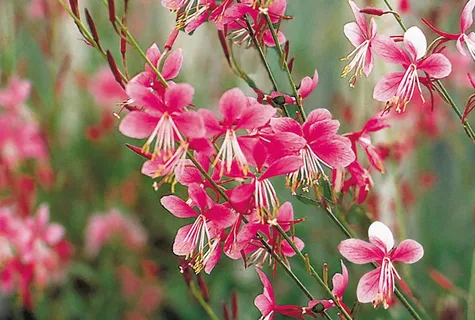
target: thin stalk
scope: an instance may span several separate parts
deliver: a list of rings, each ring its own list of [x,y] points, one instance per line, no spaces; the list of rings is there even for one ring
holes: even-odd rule
[[[475,320],[475,250],[474,248],[473,254],[471,270],[471,276],[470,285],[467,304],[468,304],[467,308],[468,320]]]
[[[272,36],[275,43],[275,48],[277,49],[279,56],[281,60],[288,79],[291,86],[292,91],[296,101],[297,106],[303,120],[305,121],[306,117],[306,114],[303,108],[302,102],[299,96],[298,90],[296,85],[291,74],[285,55],[279,42],[277,34],[270,17],[266,11],[263,14],[265,18],[270,31],[271,31]]]
[[[190,290],[195,298],[199,303],[208,315],[210,319],[215,320],[219,320],[219,317],[217,316],[209,305],[204,298],[199,290],[198,290],[193,282],[190,282],[189,285]]]
[[[464,119],[462,114],[452,98],[445,87],[439,79],[434,82],[440,87],[435,86],[437,91],[448,103],[457,115],[460,120]],[[464,120],[463,123],[464,129],[471,140],[475,144],[475,133],[467,120]],[[407,31],[407,27],[404,24],[400,17],[394,15],[398,23],[404,32]],[[392,7],[389,2],[389,0],[383,0],[389,10],[393,11]]]
[[[147,57],[145,52],[143,51],[138,43],[132,35],[128,29],[122,22],[120,18],[116,16],[115,18],[116,22],[124,32],[129,40],[131,44],[138,52],[154,72],[159,80],[163,85],[165,88],[169,87],[168,83],[167,82],[163,76],[157,68]],[[108,5],[107,0],[103,0],[104,5],[108,8]]]

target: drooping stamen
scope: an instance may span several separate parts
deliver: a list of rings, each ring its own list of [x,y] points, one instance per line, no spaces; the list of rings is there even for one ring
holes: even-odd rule
[[[350,87],[354,87],[356,83],[358,77],[363,77],[364,64],[366,59],[367,50],[369,50],[369,40],[366,40],[358,46],[349,54],[345,57],[340,60],[349,60],[353,56],[354,56],[350,63],[343,69],[341,76],[342,78],[347,76],[354,69],[354,73],[351,77],[349,81]]]
[[[157,168],[153,172],[152,178],[156,178],[161,176],[170,177],[177,172],[181,173],[185,166],[188,147],[190,145],[185,141],[181,141],[179,147],[174,152],[171,157],[162,164],[158,164]]]
[[[396,112],[404,112],[408,103],[412,100],[413,95],[416,88],[419,90],[420,96],[423,103],[426,102],[422,94],[422,91],[418,75],[416,66],[413,64],[411,64],[406,71],[403,77],[400,82],[395,95],[391,100],[387,102],[386,106],[386,110],[396,107]]]
[[[301,148],[300,154],[303,160],[303,164],[301,168],[296,171],[289,174],[287,178],[286,185],[288,187],[290,187],[292,193],[295,194],[295,191],[302,185],[306,186],[310,186],[314,184],[318,181],[319,176],[322,175],[326,178],[326,176],[321,165],[322,164],[331,169],[333,168],[320,159],[312,150],[308,144],[302,150]]]
[[[165,161],[172,157],[174,153],[175,149],[175,137],[177,137],[180,142],[183,142],[184,140],[178,129],[175,124],[171,116],[166,112],[161,116],[161,117],[153,131],[146,142],[142,148],[142,152],[150,152],[150,147],[153,141],[155,140],[154,148],[152,154],[152,160],[158,155]]]
[[[386,310],[391,304],[395,285],[394,276],[397,276],[400,280],[400,278],[395,269],[392,263],[389,258],[385,257],[382,262],[381,267],[378,286],[378,293],[373,303],[375,308],[381,303],[383,303],[383,306]]]
[[[208,242],[207,249],[206,253],[202,254],[198,254],[196,258],[192,267],[197,274],[205,267],[210,259],[213,255],[215,251],[215,250],[219,250],[219,245],[221,241],[220,237],[218,236]],[[204,250],[206,248],[203,248],[203,252]]]
[[[194,256],[194,253],[197,248],[197,255],[203,256],[204,249],[207,244],[209,245],[211,237],[210,236],[209,229],[206,222],[206,218],[201,214],[195,221],[187,234],[182,242],[188,243],[186,242],[191,242],[193,249],[193,251],[184,258],[187,259]]]
[[[234,159],[235,159],[240,169],[243,171],[244,175],[247,175],[249,169],[247,160],[238,142],[237,137],[232,129],[227,129],[225,137],[223,143],[219,151],[213,164],[214,167],[219,160],[221,164],[220,176],[222,176],[224,172],[224,168],[226,168],[226,172],[229,173]]]
[[[262,223],[267,220],[266,213],[270,215],[270,217],[275,217],[276,212],[279,207],[279,201],[277,197],[276,191],[271,183],[267,178],[263,180],[256,180],[255,185],[255,190],[254,194],[255,200],[255,205],[257,213],[260,218]]]

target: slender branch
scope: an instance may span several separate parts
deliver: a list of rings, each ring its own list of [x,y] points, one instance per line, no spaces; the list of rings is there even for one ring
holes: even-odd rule
[[[278,52],[288,79],[296,101],[297,106],[303,120],[305,121],[306,117],[306,114],[303,108],[302,102],[298,92],[297,87],[294,81],[289,68],[285,55],[279,42],[277,34],[273,24],[268,13],[266,12],[262,12],[266,20],[268,27],[271,32],[273,39],[275,43],[275,47]]]
[[[469,291],[468,298],[468,302],[467,300],[468,306],[467,315],[469,315],[467,319],[470,320],[475,320],[475,251],[474,249],[473,254],[471,270],[471,275]]]
[[[215,320],[219,320],[219,317],[217,316],[209,305],[204,298],[200,291],[198,290],[193,282],[190,282],[189,285],[190,290],[195,298],[199,303],[208,315],[210,319]]]

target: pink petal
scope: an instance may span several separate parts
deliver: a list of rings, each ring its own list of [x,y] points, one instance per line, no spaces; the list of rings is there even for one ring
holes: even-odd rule
[[[204,189],[201,185],[197,184],[193,184],[188,187],[188,194],[191,199],[192,200],[194,205],[198,206],[201,212],[204,212],[205,208],[209,207],[210,206],[214,203],[209,197]]]
[[[341,262],[341,266],[342,272],[341,274],[337,273],[333,276],[332,280],[333,288],[332,293],[338,297],[342,298],[348,284],[348,271],[346,267],[343,262],[342,260]]]
[[[363,68],[364,75],[365,73],[366,77],[368,77],[372,70],[374,66],[374,60],[373,55],[371,49],[367,49],[366,51],[365,60]]]
[[[450,61],[442,54],[434,53],[436,54],[432,54],[418,64],[418,68],[426,72],[431,76],[438,79],[446,77],[451,73],[452,67]]]
[[[176,111],[180,111],[184,108],[190,105],[192,101],[194,93],[194,89],[191,85],[184,83],[180,83],[172,86],[168,88],[165,94],[165,102],[171,112]]]
[[[146,54],[146,56],[155,67],[157,67],[157,64],[161,56],[160,50],[159,49],[156,43],[154,43],[147,49]],[[145,70],[149,72],[153,72],[153,71],[149,65],[147,64],[145,64]]]
[[[257,272],[262,283],[264,288],[264,294],[265,296],[269,301],[272,305],[275,305],[275,301],[273,289],[271,284],[269,280],[266,275],[262,271],[257,268],[256,267],[256,272]]]
[[[375,54],[381,57],[383,61],[390,63],[401,64],[406,65],[411,63],[411,59],[403,49],[394,42],[390,37],[384,35],[380,35],[375,37],[371,44]]]
[[[378,268],[367,273],[361,278],[358,284],[357,289],[357,297],[359,302],[364,303],[372,303],[375,299],[375,298],[378,293],[379,285],[379,279],[381,270],[379,266]]]
[[[386,225],[378,221],[374,221],[370,226],[368,230],[368,234],[370,242],[378,246],[382,249],[389,253],[394,246],[394,238],[392,233],[390,229]],[[385,247],[381,248],[381,242]]]
[[[472,13],[475,6],[475,0],[471,0],[469,1],[468,1],[463,10],[461,14],[460,25],[461,33],[465,33],[465,32],[473,23],[473,17]]]
[[[354,47],[357,47],[367,39],[360,29],[356,22],[351,22],[344,25],[344,33],[345,35]]]
[[[398,261],[410,264],[414,263],[418,261],[422,258],[424,254],[424,250],[422,246],[417,242],[413,240],[409,239],[403,241],[392,251],[390,256],[392,261]]]
[[[275,21],[274,20],[271,22],[275,23],[279,21],[281,19],[273,16],[281,16],[285,14],[287,4],[287,0],[274,0],[271,4],[268,9],[268,11],[270,15]]]
[[[221,247],[221,245],[218,245],[215,250],[211,253],[211,255],[209,259],[206,263],[204,270],[209,275],[219,261],[222,252]]]
[[[197,217],[198,213],[195,211],[184,201],[178,197],[173,195],[168,195],[170,196],[165,196],[161,198],[160,202],[165,209],[166,209],[175,216],[179,218],[184,218]]]
[[[143,111],[132,111],[123,118],[120,123],[119,127],[119,131],[125,136],[137,139],[141,139],[149,137],[153,131],[159,120],[159,118],[153,116]]]
[[[220,204],[214,206],[204,214],[205,216],[210,222],[212,222],[213,226],[221,230],[222,230],[232,225],[236,221],[236,217],[232,210],[225,206]]]
[[[281,224],[286,225],[290,227],[289,223],[291,223],[294,219],[294,215],[293,208],[291,202],[287,201],[280,206],[276,214],[277,221]],[[288,232],[288,228],[287,230],[283,229]]]
[[[344,240],[339,244],[338,249],[343,256],[348,260],[354,263],[359,264],[364,264],[384,259],[384,252],[375,245],[359,239],[348,239]]]
[[[346,167],[355,160],[355,155],[351,147],[351,143],[349,139],[345,137],[334,135],[335,136],[330,136],[326,139],[320,139],[313,142],[309,144],[313,152],[326,164],[331,167]]]
[[[65,229],[61,225],[55,224],[51,224],[45,231],[45,240],[49,245],[53,246],[59,243],[64,236],[65,234]]]
[[[318,84],[318,80],[319,78],[317,70],[315,70],[313,78],[308,77],[304,77],[301,82],[300,87],[298,90],[298,92],[302,98],[303,99],[307,98],[313,91],[316,87]]]
[[[399,85],[405,73],[403,72],[397,72],[391,73],[386,75],[379,80],[374,88],[373,97],[376,100],[384,102],[389,101],[396,93]]]
[[[332,136],[336,134],[340,126],[340,122],[337,120],[324,120],[322,121],[316,122],[310,126],[308,132],[306,136],[307,141],[313,141],[319,139],[326,139],[330,136]]]
[[[351,0],[349,0],[349,4],[350,4],[352,10],[355,17],[356,22],[363,33],[366,33],[368,29],[365,15],[364,14],[360,12],[360,8]]]
[[[269,315],[273,310],[274,306],[272,302],[263,294],[259,294],[255,299],[254,302],[255,306],[259,309],[263,317],[265,317]],[[272,314],[271,317],[265,319],[273,320],[274,318]]]
[[[245,129],[252,130],[259,127],[263,126],[275,115],[276,111],[274,107],[267,105],[262,105],[257,103],[250,106],[243,110],[242,114],[241,114],[240,118],[236,124],[236,129]]]
[[[178,170],[175,173],[176,180],[181,184],[187,186],[193,183],[201,183],[202,181],[201,172],[190,162],[186,164],[183,170]]]
[[[179,73],[182,65],[183,59],[183,52],[181,48],[179,48],[171,53],[165,60],[163,67],[161,71],[163,77],[168,80],[171,79],[175,78]]]
[[[288,257],[293,257],[296,253],[286,240],[282,240],[281,245],[281,250],[282,254]],[[299,238],[297,237],[291,237],[292,240],[296,246],[299,250],[302,250],[305,246],[304,242]]]
[[[206,129],[200,114],[194,111],[186,111],[179,114],[180,115],[173,116],[173,120],[180,132],[182,134],[186,137],[200,138],[204,137],[206,133]]]
[[[188,236],[193,225],[190,224],[182,227],[179,229],[176,235],[173,246],[173,251],[175,255],[181,256],[185,256],[191,253],[192,253],[195,248],[195,239],[190,239]]]
[[[456,41],[456,47],[459,52],[464,56],[466,56],[467,55],[463,46],[463,42],[465,42],[464,37],[464,35],[461,35]]]
[[[211,110],[207,109],[200,109],[196,112],[198,112],[203,120],[204,124],[206,128],[206,137],[211,137],[216,135],[222,132],[222,129],[220,124],[214,113]]]
[[[234,88],[227,91],[222,95],[219,101],[219,109],[221,113],[222,113],[224,117],[224,121],[227,125],[231,125],[235,120],[239,118],[247,105],[247,101],[246,97],[242,91],[238,88]]]
[[[270,122],[271,127],[274,132],[280,134],[278,133],[288,132],[293,133],[297,135],[302,136],[303,134],[300,124],[295,120],[291,118],[283,117],[285,118],[279,117],[281,118],[272,118]]]
[[[300,156],[286,156],[274,162],[270,165],[266,171],[259,179],[261,181],[269,178],[287,174],[295,171],[299,169],[303,165],[303,161]]]
[[[271,32],[270,30],[266,30],[263,34],[263,40],[265,45],[269,47],[275,47],[275,43]],[[287,40],[285,36],[281,31],[277,31],[277,38],[280,45],[284,44]]]
[[[404,35],[404,43],[406,47],[413,57],[413,60],[418,60],[422,58],[426,54],[427,46],[427,41],[425,36],[421,30],[417,26],[413,26],[406,31]]]
[[[382,117],[381,113],[378,112],[369,119],[366,123],[362,131],[363,132],[376,132],[385,128],[390,127],[390,125],[387,121],[387,115]]]
[[[369,35],[369,39],[373,39],[376,36],[377,32],[377,25],[374,18],[371,18],[370,21]]]
[[[166,109],[162,102],[158,97],[158,96],[153,93],[150,88],[136,82],[130,81],[126,86],[126,91],[128,96],[133,100],[133,104],[147,108],[163,112]]]
[[[309,113],[305,122],[302,127],[303,131],[305,135],[307,134],[310,127],[312,125],[317,122],[325,120],[332,120],[332,116],[330,112],[326,109],[320,108],[314,110]]]

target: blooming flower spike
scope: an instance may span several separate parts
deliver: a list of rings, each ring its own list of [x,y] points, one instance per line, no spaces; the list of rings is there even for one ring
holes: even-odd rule
[[[381,57],[385,62],[400,64],[405,68],[405,72],[397,72],[388,74],[379,80],[374,89],[373,98],[379,101],[387,102],[386,111],[395,106],[397,112],[405,111],[407,105],[412,99],[414,93],[418,91],[423,101],[421,85],[421,81],[418,74],[418,70],[425,72],[428,76],[438,79],[448,76],[451,72],[451,63],[445,56],[439,53],[430,54],[426,56],[427,42],[425,36],[418,27],[411,27],[404,33],[404,45],[406,50],[402,50],[392,39],[387,36],[378,36],[373,42],[373,46],[375,53]]]
[[[367,273],[360,279],[357,289],[357,298],[362,303],[369,303],[373,302],[375,308],[382,303],[385,309],[391,305],[395,286],[395,277],[401,279],[393,264],[395,262],[402,262],[410,264],[415,263],[423,257],[424,251],[422,246],[417,242],[413,240],[405,240],[395,247],[392,233],[388,227],[379,221],[372,223],[368,230],[369,242],[357,239],[349,239],[342,241],[338,247],[341,254],[350,261],[357,264],[364,264],[372,262],[376,262],[379,266],[374,270]]]

